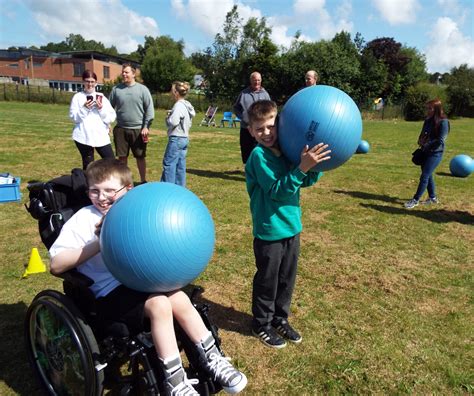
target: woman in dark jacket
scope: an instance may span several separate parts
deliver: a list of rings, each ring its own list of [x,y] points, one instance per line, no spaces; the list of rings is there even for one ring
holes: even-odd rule
[[[435,185],[433,175],[434,171],[441,161],[444,150],[446,140],[449,130],[449,122],[443,110],[441,100],[435,99],[426,103],[427,113],[427,117],[424,122],[423,127],[418,140],[418,144],[422,149],[426,157],[421,167],[422,172],[416,193],[412,199],[405,203],[405,207],[409,209],[416,207],[420,202],[420,200],[426,189],[428,189],[429,198],[421,203],[425,204],[439,203],[435,190]]]

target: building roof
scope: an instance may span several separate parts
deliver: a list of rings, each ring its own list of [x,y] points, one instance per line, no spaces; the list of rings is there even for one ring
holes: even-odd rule
[[[57,58],[68,58],[91,59],[95,59],[108,62],[114,62],[119,64],[130,63],[138,68],[141,67],[139,63],[120,56],[116,56],[96,51],[89,50],[60,52],[60,53],[53,52],[36,49],[32,49],[21,47],[20,48],[10,49],[0,49],[0,58],[16,60],[31,57],[41,57],[46,58],[50,57]]]

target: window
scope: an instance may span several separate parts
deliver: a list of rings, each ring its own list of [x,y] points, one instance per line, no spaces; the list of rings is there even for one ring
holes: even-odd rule
[[[81,77],[83,72],[85,71],[85,64],[81,63],[74,63],[74,71],[73,76],[77,77]]]
[[[103,73],[104,79],[110,79],[110,67],[108,66],[103,66]]]
[[[18,63],[14,63],[7,65],[11,68],[19,68],[19,67]]]

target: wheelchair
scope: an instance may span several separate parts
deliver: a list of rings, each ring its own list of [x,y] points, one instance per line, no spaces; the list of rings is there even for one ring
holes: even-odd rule
[[[63,282],[63,291],[45,290],[37,294],[27,310],[24,325],[24,334],[29,362],[45,394],[54,395],[78,395],[97,396],[103,394],[104,389],[111,389],[111,394],[126,395],[162,395],[163,375],[148,327],[136,332],[120,322],[108,322],[98,316],[95,309],[95,299],[89,287],[93,283],[91,279],[75,270],[71,270],[61,275]],[[45,182],[32,182],[28,183],[29,197],[29,206],[25,205],[26,209],[38,222],[40,236],[48,250],[59,234],[62,226],[78,209],[90,203],[86,193],[86,181],[82,169],[74,169],[70,174]],[[185,353],[188,363],[186,369],[189,378],[199,378],[197,390],[202,396],[218,393],[222,388],[200,367],[198,351],[176,322],[175,327],[179,349]],[[208,329],[212,332],[220,351],[220,340],[217,327],[211,323],[208,314],[209,308],[208,304],[197,304],[193,302],[198,294],[202,292],[202,288],[194,286],[191,291],[186,290]]]

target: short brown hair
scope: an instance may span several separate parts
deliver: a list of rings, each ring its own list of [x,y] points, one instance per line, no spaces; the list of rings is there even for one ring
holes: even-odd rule
[[[126,68],[126,67],[130,67],[134,73],[136,72],[136,68],[132,63],[128,62],[123,64],[122,65],[122,70]]]
[[[278,111],[277,106],[275,102],[271,100],[263,100],[252,103],[248,110],[248,114],[249,124],[252,125],[254,121],[263,120],[273,117]]]
[[[97,81],[97,77],[96,73],[88,69],[86,69],[82,74],[82,80],[85,80],[87,78],[91,78]]]
[[[104,158],[95,161],[89,164],[86,170],[86,175],[89,186],[90,185],[103,182],[113,176],[117,178],[121,181],[123,185],[130,185],[133,183],[133,179],[131,171],[126,164],[119,160],[114,158]]]

